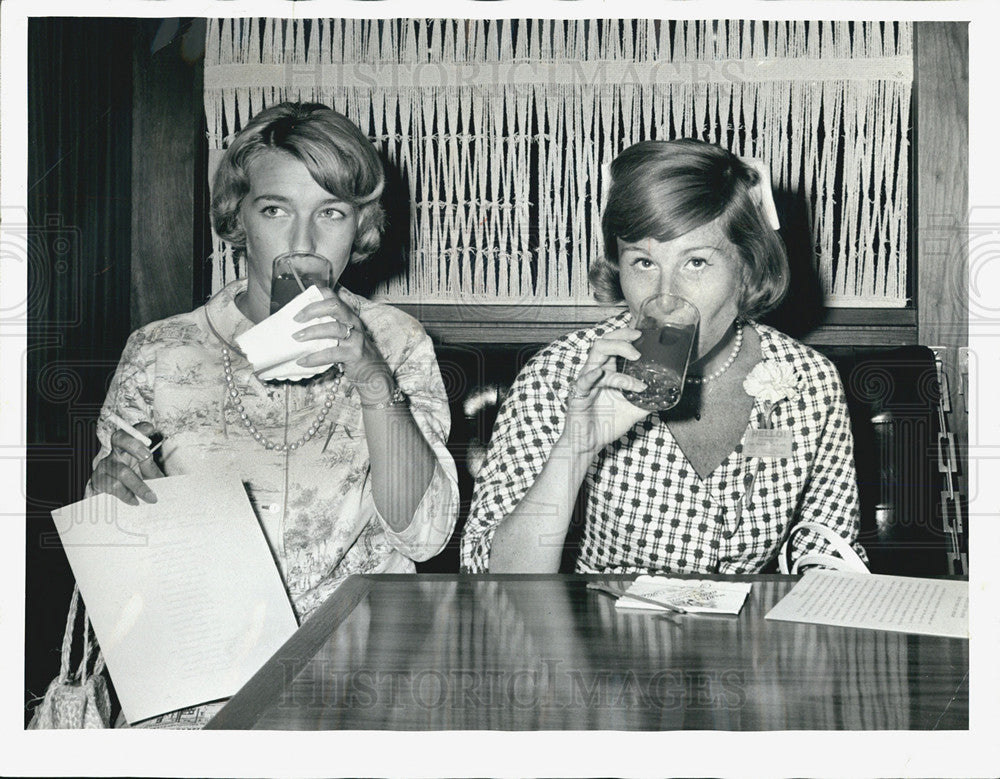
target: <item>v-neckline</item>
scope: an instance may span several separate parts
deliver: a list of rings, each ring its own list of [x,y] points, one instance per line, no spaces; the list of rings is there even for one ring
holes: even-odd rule
[[[713,480],[727,465],[733,456],[742,456],[745,451],[747,434],[752,429],[759,429],[759,422],[764,409],[764,404],[759,396],[754,396],[754,401],[750,409],[749,416],[741,434],[739,441],[711,471],[704,476],[700,474],[666,422],[662,423],[670,439],[686,466],[695,476],[698,480],[699,485],[705,485]],[[761,329],[758,322],[750,322],[758,336],[760,344],[759,350],[761,355],[757,365],[769,359],[765,350],[765,340],[770,346],[770,339]]]
[[[748,420],[738,443],[705,477],[700,474],[666,422],[663,425],[670,439],[686,466],[697,478],[701,485],[707,484],[729,463],[730,459],[737,455],[742,456],[746,446],[746,438],[749,430],[758,428],[760,400],[756,399],[750,411]]]

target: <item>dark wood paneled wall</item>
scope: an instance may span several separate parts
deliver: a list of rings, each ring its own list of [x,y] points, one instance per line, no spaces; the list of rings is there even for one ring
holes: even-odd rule
[[[206,208],[202,195],[204,178],[203,86],[204,20],[148,19],[135,20],[136,31],[133,55],[132,218],[132,282],[131,319],[133,330],[147,323],[193,309],[196,260],[203,257]]]
[[[28,145],[26,150],[28,165],[28,344],[26,385],[27,481],[25,672],[26,700],[41,695],[59,669],[59,652],[73,580],[49,514],[50,510],[81,498],[96,448],[95,420],[130,328],[132,68],[133,22],[126,19],[78,19],[32,18],[28,26]]]
[[[95,421],[128,333],[149,321],[192,309],[202,269],[195,259],[205,256],[207,220],[204,179],[204,121],[201,103],[205,20],[31,18],[28,39],[28,171],[29,323],[26,390],[27,468],[26,626],[25,702],[41,695],[59,669],[59,652],[73,580],[50,518],[50,510],[81,498],[96,448]]]
[[[961,352],[968,344],[969,121],[968,24],[964,22],[944,23],[915,23],[915,75],[914,94],[916,125],[914,130],[915,212],[916,230],[918,338],[921,345],[946,347],[939,351],[948,380],[951,408],[948,423],[954,433],[959,458],[961,491],[967,496],[967,463],[960,462],[968,444],[967,398],[961,392]]]

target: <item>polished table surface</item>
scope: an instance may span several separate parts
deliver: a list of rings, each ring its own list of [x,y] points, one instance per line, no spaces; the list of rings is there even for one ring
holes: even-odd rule
[[[531,576],[386,575],[350,577],[227,704],[207,726],[220,729],[573,730],[968,729],[968,640],[769,621],[763,616],[794,584],[797,578],[772,575],[715,578],[753,582],[752,590],[739,616],[679,615],[662,619],[645,612],[615,610],[614,598],[586,589],[587,576]]]

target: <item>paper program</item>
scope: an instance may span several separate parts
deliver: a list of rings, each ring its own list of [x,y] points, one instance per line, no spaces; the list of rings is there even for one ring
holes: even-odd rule
[[[91,620],[127,721],[134,722],[173,710],[232,696],[296,630],[296,620],[273,558],[242,484],[237,478],[212,475],[183,475],[149,481],[158,502],[132,507],[105,493],[51,512]]]

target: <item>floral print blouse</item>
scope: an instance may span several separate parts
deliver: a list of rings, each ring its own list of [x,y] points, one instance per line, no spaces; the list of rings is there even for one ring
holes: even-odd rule
[[[768,326],[752,323],[760,338],[762,376],[795,377],[784,397],[755,392],[755,403],[742,440],[724,461],[704,479],[697,474],[657,413],[649,416],[602,450],[590,465],[583,487],[584,518],[576,571],[601,573],[664,572],[752,573],[773,561],[794,520],[803,519],[825,524],[865,554],[856,542],[859,520],[852,437],[844,393],[836,369],[827,358]],[[627,311],[593,326],[564,336],[539,352],[520,373],[500,410],[484,465],[477,477],[472,505],[462,538],[461,559],[463,571],[487,571],[494,529],[518,504],[542,468],[562,429],[568,393],[595,339],[629,322]],[[828,552],[826,541],[805,530],[794,537],[791,558],[812,552]],[[769,433],[785,441],[777,450],[760,446]]]
[[[106,417],[110,411],[130,422],[148,421],[163,435],[162,460],[166,475],[186,474],[209,468],[238,474],[246,486],[300,622],[327,599],[348,574],[415,571],[414,562],[435,556],[449,540],[457,517],[458,493],[455,464],[445,446],[450,424],[448,403],[431,342],[418,322],[398,309],[345,292],[344,298],[355,309],[408,398],[416,424],[437,457],[432,478],[408,528],[395,533],[379,514],[372,498],[368,452],[358,393],[345,381],[332,394],[333,404],[325,421],[309,441],[290,452],[267,450],[248,433],[236,408],[238,402],[261,433],[276,442],[295,442],[314,422],[333,385],[334,370],[301,382],[260,382],[247,362],[233,347],[236,337],[252,326],[235,305],[234,298],[246,288],[246,280],[236,280],[195,311],[149,324],[131,334],[109,389],[97,427],[102,447],[94,463],[108,454],[114,426]],[[229,343],[238,401],[226,391],[221,348]]]

